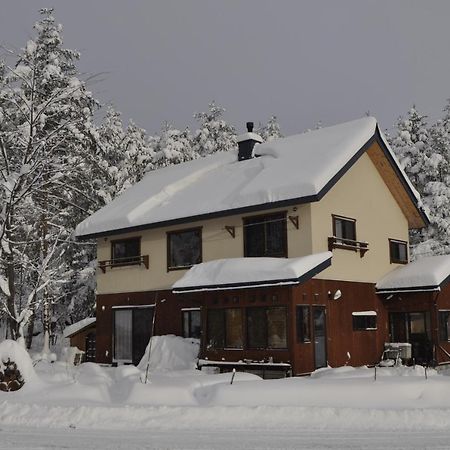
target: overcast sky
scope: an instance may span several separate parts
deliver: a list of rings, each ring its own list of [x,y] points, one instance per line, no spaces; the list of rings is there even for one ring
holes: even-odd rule
[[[157,131],[163,121],[170,120],[178,127],[194,126],[193,112],[205,110],[212,99],[227,109],[226,119],[241,131],[246,121],[264,122],[275,113],[285,134],[295,134],[321,121],[325,126],[364,116],[367,111],[378,118],[383,129],[389,129],[399,115],[404,114],[413,103],[432,119],[438,117],[450,93],[450,1],[356,0],[303,1],[297,0],[177,0],[49,0],[0,0],[0,43],[21,48],[33,34],[32,25],[37,20],[39,7],[55,7],[55,16],[64,26],[65,46],[81,51],[80,70],[89,74],[102,73],[102,81],[91,87],[100,101],[113,103],[126,119],[132,118],[150,133]]]

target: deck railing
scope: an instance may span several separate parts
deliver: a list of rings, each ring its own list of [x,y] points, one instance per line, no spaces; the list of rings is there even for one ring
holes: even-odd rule
[[[336,248],[340,249],[344,249],[353,251],[361,253],[360,254],[361,259],[369,249],[368,247],[369,243],[365,242],[333,236],[328,238],[328,246],[329,252]]]
[[[139,256],[127,257],[110,259],[110,260],[99,261],[99,267],[103,273],[106,273],[106,269],[108,268],[120,267],[132,265],[144,265],[147,270],[149,267],[149,255],[141,255]]]

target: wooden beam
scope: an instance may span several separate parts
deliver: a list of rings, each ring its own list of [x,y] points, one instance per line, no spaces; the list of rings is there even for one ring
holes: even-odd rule
[[[295,216],[288,216],[289,219],[294,226],[298,231],[299,227],[299,216],[297,215]]]
[[[233,239],[234,239],[236,234],[235,231],[235,226],[231,226],[225,225],[225,230],[230,234]]]

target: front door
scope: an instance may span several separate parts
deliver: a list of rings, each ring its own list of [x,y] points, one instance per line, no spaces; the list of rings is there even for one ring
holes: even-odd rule
[[[325,307],[321,306],[312,306],[313,314],[313,321],[314,343],[314,349],[315,367],[316,369],[327,366],[326,338],[326,311]]]
[[[396,312],[390,313],[390,336],[391,342],[407,342],[411,343],[412,351],[412,357],[417,364],[429,364],[432,360],[432,350],[430,326],[430,313],[421,311],[419,312]]]

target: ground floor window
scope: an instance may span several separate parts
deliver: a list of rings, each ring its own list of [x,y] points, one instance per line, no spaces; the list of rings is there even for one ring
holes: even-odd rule
[[[182,319],[183,337],[188,338],[193,338],[200,339],[201,335],[201,312],[200,308],[187,308],[182,310]]]
[[[353,330],[356,331],[373,330],[377,330],[377,315],[375,311],[360,311],[358,312],[353,312],[352,315]]]
[[[286,307],[269,307],[235,308],[213,309],[208,310],[207,319],[208,348],[236,348],[265,349],[269,348],[276,349],[278,348],[283,349],[287,348],[287,326]],[[246,339],[244,343],[244,323],[246,326]]]
[[[450,320],[449,322],[450,315],[450,311],[446,310],[440,310],[439,313],[439,331],[440,341],[449,341],[450,333]]]
[[[146,347],[152,334],[153,306],[145,306],[147,307],[113,308],[113,361],[138,364],[145,352]]]

